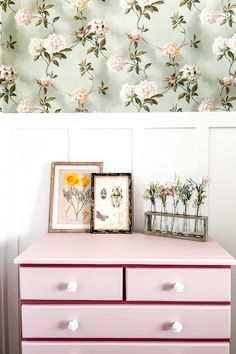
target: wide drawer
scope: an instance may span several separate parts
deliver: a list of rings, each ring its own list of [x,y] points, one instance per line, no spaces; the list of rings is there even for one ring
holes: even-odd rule
[[[20,287],[21,299],[38,300],[122,300],[122,268],[98,268],[66,267],[22,267],[20,270]]]
[[[187,305],[79,305],[22,305],[22,334],[23,338],[112,338],[169,338],[173,339],[177,338],[220,339],[226,339],[230,338],[230,306],[226,305],[219,306],[197,305],[199,306]]]
[[[69,342],[64,343],[50,342],[22,342],[22,354],[50,354],[54,353],[59,354],[229,354],[229,343],[207,343],[195,342],[187,343],[189,342],[181,343],[177,342],[165,343],[161,342],[157,343],[139,342],[131,342],[133,343],[121,342],[94,342],[90,343],[86,342],[81,343]]]
[[[127,280],[126,284],[127,292],[127,300],[134,301],[180,301],[213,302],[230,301],[230,269],[190,268],[165,268],[153,269],[131,268],[127,270]]]

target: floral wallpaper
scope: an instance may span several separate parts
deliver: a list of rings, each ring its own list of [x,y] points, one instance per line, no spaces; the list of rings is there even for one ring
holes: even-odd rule
[[[66,112],[120,112],[197,111],[202,112],[219,110],[228,111],[235,110],[236,104],[236,1],[216,0],[211,3],[204,0],[62,0],[0,0],[1,16],[0,98],[3,112],[33,113]]]

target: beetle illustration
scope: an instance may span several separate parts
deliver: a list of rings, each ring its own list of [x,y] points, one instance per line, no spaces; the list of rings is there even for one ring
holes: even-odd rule
[[[114,208],[119,208],[121,204],[123,196],[122,193],[122,188],[118,186],[115,186],[112,190],[111,198],[112,202]]]
[[[101,198],[104,200],[105,200],[107,196],[107,192],[105,188],[102,188],[100,194]]]

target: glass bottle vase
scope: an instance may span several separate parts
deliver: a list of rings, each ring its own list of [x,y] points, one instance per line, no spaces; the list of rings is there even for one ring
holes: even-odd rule
[[[188,218],[184,218],[183,221],[182,233],[185,235],[189,235],[191,233],[190,226],[190,220]],[[189,214],[189,206],[186,204],[184,207],[184,211],[183,215],[186,216],[190,215]]]
[[[151,222],[151,227],[152,231],[157,231],[158,229],[158,219],[156,215],[152,215]],[[151,204],[151,212],[152,212],[156,213],[157,209],[156,204],[156,202],[152,203]]]

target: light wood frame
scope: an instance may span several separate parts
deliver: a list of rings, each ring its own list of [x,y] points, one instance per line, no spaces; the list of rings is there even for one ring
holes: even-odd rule
[[[75,228],[67,229],[53,228],[53,216],[54,198],[55,178],[55,167],[58,166],[96,166],[100,168],[100,173],[104,172],[103,171],[103,162],[52,162],[51,165],[50,189],[49,206],[48,233],[75,233],[90,232],[90,228],[80,229]]]

